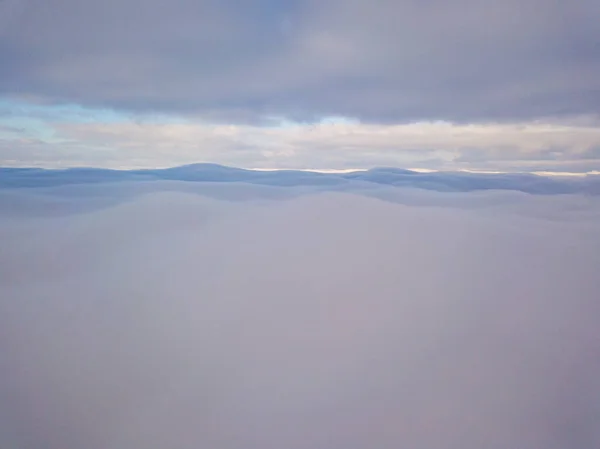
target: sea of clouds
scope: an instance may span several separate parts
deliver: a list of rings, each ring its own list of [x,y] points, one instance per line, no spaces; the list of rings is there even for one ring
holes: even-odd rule
[[[438,192],[384,185],[347,185],[342,191],[306,187],[154,180],[113,183],[0,189],[0,447],[10,449],[323,449],[338,448],[355,449],[588,449],[600,446],[600,197],[583,194],[535,195],[517,191]]]

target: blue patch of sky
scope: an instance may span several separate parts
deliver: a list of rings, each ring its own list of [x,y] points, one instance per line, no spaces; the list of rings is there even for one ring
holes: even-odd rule
[[[9,118],[26,118],[52,122],[87,123],[101,122],[104,123],[116,123],[126,121],[130,119],[127,115],[108,109],[93,109],[87,108],[74,104],[38,104],[25,102],[0,99],[0,120],[4,121]]]
[[[294,121],[284,118],[273,117],[269,121],[272,127],[284,129],[291,128],[297,128],[321,125],[356,125],[360,123],[358,120],[347,117],[339,116],[328,116],[315,121],[309,122],[304,122]]]
[[[21,138],[36,139],[48,142],[56,142],[61,140],[57,134],[53,124],[58,123],[85,124],[114,124],[131,122],[146,123],[181,123],[187,121],[178,117],[154,114],[135,115],[104,108],[88,108],[75,104],[39,104],[0,98],[0,139],[16,139]]]

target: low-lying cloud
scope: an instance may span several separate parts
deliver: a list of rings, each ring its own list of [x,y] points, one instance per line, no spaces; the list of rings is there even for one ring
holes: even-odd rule
[[[592,448],[600,446],[600,336],[597,325],[600,254],[599,204],[596,198],[576,195],[543,197],[514,192],[444,193],[383,188],[377,191],[308,193],[307,189],[225,184],[220,186],[157,182],[153,188],[122,184],[2,191],[0,206],[0,446],[39,449],[268,448],[409,448],[420,449]]]
[[[48,167],[89,166],[116,168],[156,167],[207,161],[252,168],[305,168],[314,169],[367,168],[384,165],[445,170],[468,169],[511,171],[563,171],[582,172],[600,170],[600,157],[595,151],[600,145],[600,129],[597,122],[583,119],[566,122],[524,122],[497,124],[455,124],[444,122],[426,122],[390,125],[337,121],[309,124],[278,122],[273,126],[262,126],[231,124],[213,124],[200,121],[172,122],[146,122],[129,118],[118,121],[67,122],[56,117],[23,130],[0,130],[0,161],[3,165]],[[41,124],[47,129],[40,135]]]

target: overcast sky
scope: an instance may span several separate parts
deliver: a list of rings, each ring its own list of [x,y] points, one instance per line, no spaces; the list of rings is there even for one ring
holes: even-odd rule
[[[60,166],[85,165],[118,167],[161,166],[204,161],[259,168],[365,168],[381,165],[439,169],[534,170],[586,172],[600,169],[600,3],[596,0],[551,1],[547,0],[428,0],[104,0],[2,0],[0,6],[0,165]]]

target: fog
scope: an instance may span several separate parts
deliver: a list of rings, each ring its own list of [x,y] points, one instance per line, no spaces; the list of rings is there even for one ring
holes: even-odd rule
[[[600,199],[582,195],[537,196],[518,192],[444,193],[387,187],[357,188],[345,192],[237,184],[212,185],[161,182],[0,190],[0,447],[5,448],[46,449],[306,449],[329,448],[366,449],[566,449],[600,447],[600,225]]]

